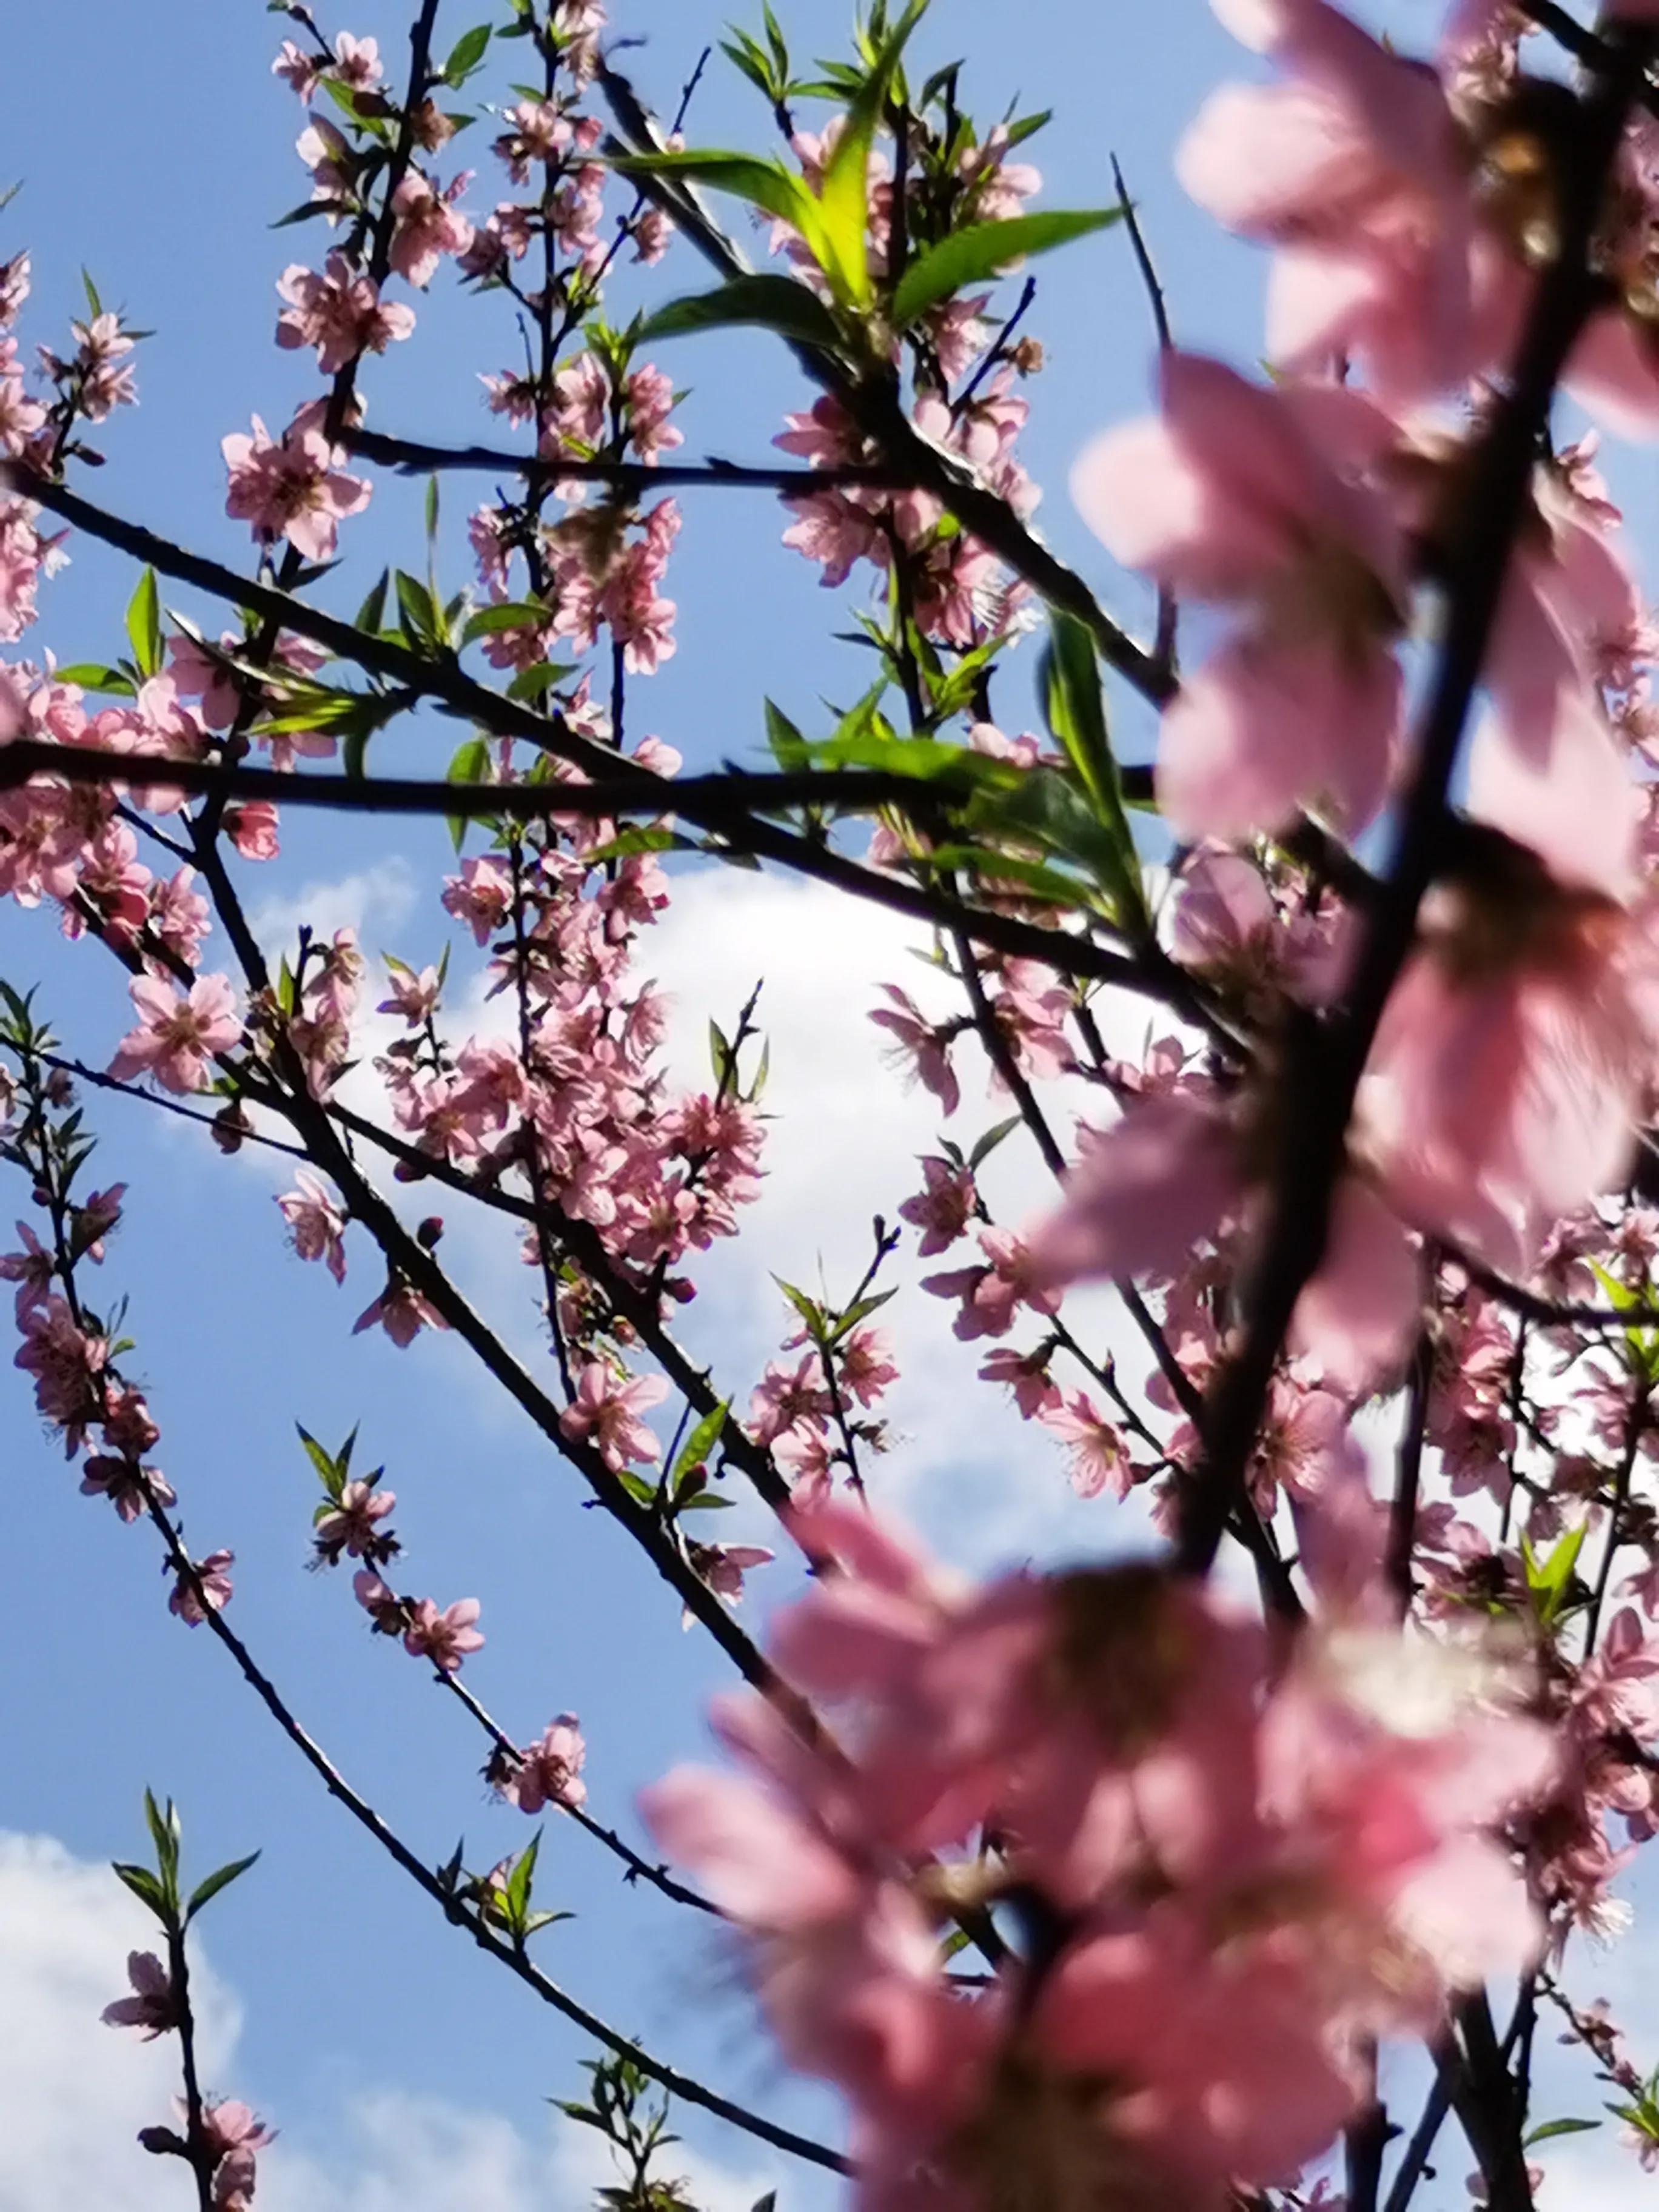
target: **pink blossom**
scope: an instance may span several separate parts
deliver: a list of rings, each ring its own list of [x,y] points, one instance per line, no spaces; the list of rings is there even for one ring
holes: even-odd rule
[[[375,1634],[402,1635],[407,1622],[408,1613],[404,1603],[392,1590],[378,1573],[366,1567],[353,1576],[353,1594],[357,1603],[369,1613]]]
[[[534,1815],[550,1804],[580,1808],[588,1795],[580,1777],[586,1749],[575,1715],[563,1712],[550,1722],[539,1738],[520,1752],[519,1766],[501,1784],[502,1795],[526,1814]]]
[[[315,347],[320,372],[331,376],[366,353],[383,354],[390,343],[407,338],[415,326],[415,314],[406,305],[383,303],[373,280],[354,268],[343,253],[329,254],[321,276],[299,264],[290,265],[278,280],[277,290],[288,306],[277,321],[277,343],[285,348]]]
[[[661,1402],[668,1394],[667,1382],[659,1375],[629,1378],[604,1360],[591,1360],[582,1368],[574,1400],[560,1415],[560,1425],[566,1437],[594,1442],[606,1467],[617,1473],[629,1462],[655,1464],[660,1458],[660,1443],[641,1417],[647,1409]]]
[[[432,1599],[422,1599],[415,1603],[404,1638],[405,1650],[412,1656],[428,1657],[441,1673],[458,1673],[465,1656],[482,1647],[486,1638],[474,1627],[481,1609],[477,1599],[458,1601],[441,1613]]]
[[[29,1313],[46,1300],[56,1270],[55,1255],[42,1244],[28,1224],[20,1221],[15,1224],[23,1249],[19,1252],[0,1255],[0,1279],[17,1283],[15,1312],[20,1326]]]
[[[900,1370],[895,1361],[891,1340],[884,1331],[866,1324],[854,1328],[836,1349],[835,1356],[841,1389],[866,1408],[872,1406],[898,1376]]]
[[[961,1310],[953,1326],[953,1334],[965,1340],[1007,1334],[1020,1305],[1043,1315],[1053,1315],[1059,1302],[1051,1286],[1042,1256],[1011,1232],[983,1228],[977,1237],[987,1264],[924,1278],[922,1287],[935,1296],[961,1300]]]
[[[433,1013],[442,986],[439,968],[429,966],[417,973],[410,967],[390,956],[385,956],[388,972],[390,996],[377,1006],[377,1012],[399,1013],[410,1028],[421,1028]]]
[[[1626,1170],[1652,1069],[1659,1019],[1651,920],[1595,892],[1561,889],[1515,847],[1501,868],[1439,895],[1426,916],[1423,939],[1385,1009],[1360,1098],[1370,1149],[1381,1164],[1391,1194],[1407,1217],[1516,1273],[1528,1270],[1555,1221],[1616,1183]]]
[[[296,1255],[305,1261],[324,1259],[337,1283],[343,1281],[346,1264],[343,1237],[346,1218],[338,1202],[319,1176],[304,1166],[295,1170],[295,1189],[275,1199],[290,1231]]]
[[[1352,356],[1364,359],[1374,386],[1389,402],[1416,400],[1454,384],[1478,366],[1471,268],[1474,229],[1466,149],[1435,70],[1385,48],[1325,0],[1260,0],[1260,4],[1218,6],[1231,28],[1279,64],[1286,81],[1265,86],[1230,86],[1211,97],[1176,156],[1181,179],[1195,199],[1226,226],[1275,246],[1268,296],[1267,350],[1276,366],[1316,374]]]
[[[1109,1488],[1119,1501],[1127,1497],[1133,1481],[1133,1468],[1121,1435],[1085,1392],[1076,1391],[1039,1408],[1035,1417],[1067,1447],[1070,1482],[1079,1496],[1092,1498]]]
[[[242,859],[257,861],[269,860],[278,856],[279,811],[274,801],[252,800],[233,803],[224,808],[223,821],[224,830]]]
[[[313,1541],[317,1558],[329,1565],[336,1565],[343,1553],[373,1563],[393,1557],[400,1547],[389,1532],[381,1534],[378,1526],[396,1507],[396,1493],[375,1490],[372,1480],[350,1480],[343,1485],[338,1497],[319,1508],[314,1526]]]
[[[169,1977],[160,1959],[149,1952],[134,1952],[128,1954],[127,1969],[133,1994],[110,2002],[100,2014],[105,2025],[140,2029],[144,2041],[152,2040],[179,2025],[178,2012]]]
[[[234,1050],[241,1042],[243,1028],[234,1011],[234,994],[227,976],[216,975],[201,978],[182,996],[169,984],[150,975],[136,976],[128,988],[140,1023],[121,1040],[109,1073],[124,1080],[150,1072],[163,1088],[180,1095],[199,1091],[208,1085],[211,1059]]]
[[[343,457],[323,433],[324,403],[318,400],[301,409],[279,440],[272,441],[260,418],[254,416],[252,436],[236,433],[221,441],[229,477],[226,511],[231,518],[248,521],[261,541],[285,538],[306,560],[318,563],[334,557],[338,521],[362,512],[370,498],[370,483],[344,473],[338,465]]]
[[[204,1622],[210,1612],[221,1612],[234,1593],[228,1569],[234,1565],[234,1553],[222,1549],[193,1564],[192,1575],[178,1572],[169,1601],[169,1610],[192,1627]]]
[[[775,1553],[760,1546],[711,1544],[687,1539],[687,1558],[697,1575],[722,1601],[734,1608],[742,1598],[745,1574],[750,1570],[774,1562]],[[687,1626],[694,1618],[688,1609],[684,1618]]]
[[[1012,1390],[1018,1413],[1025,1419],[1035,1419],[1060,1406],[1062,1395],[1048,1374],[1048,1347],[1042,1347],[1036,1354],[1022,1354],[1012,1347],[997,1346],[988,1353],[977,1371],[981,1380],[1005,1384]]]
[[[1161,362],[1162,418],[1107,432],[1075,464],[1071,487],[1080,513],[1117,557],[1187,597],[1235,608],[1239,621],[1164,714],[1157,770],[1160,805],[1180,837],[1232,840],[1281,827],[1308,806],[1350,835],[1372,819],[1387,790],[1401,708],[1401,678],[1393,651],[1407,592],[1404,551],[1397,526],[1378,495],[1340,475],[1310,434],[1294,394],[1251,386],[1218,362],[1174,353]]]
[[[409,1282],[393,1279],[354,1323],[353,1334],[378,1325],[398,1348],[407,1348],[423,1328],[447,1331],[449,1324],[427,1297]]]
[[[1237,1106],[1203,1094],[1176,1092],[1142,1097],[1105,1136],[1094,1136],[1068,1180],[1066,1201],[1032,1231],[1030,1264],[1038,1279],[1054,1285],[1094,1277],[1176,1276],[1189,1264],[1194,1248],[1240,1219],[1253,1226],[1261,1203],[1261,1188],[1249,1180]],[[1351,1176],[1338,1188],[1322,1266],[1303,1293],[1291,1324],[1291,1344],[1313,1357],[1341,1388],[1358,1395],[1398,1366],[1415,1325],[1422,1296],[1419,1269],[1407,1234],[1367,1184]]]
[[[399,184],[392,201],[397,218],[390,255],[391,267],[414,286],[428,285],[443,256],[464,254],[473,240],[473,225],[454,210],[453,203],[465,189],[471,179],[463,172],[441,191],[425,175],[411,171]]]
[[[921,1231],[916,1250],[919,1257],[928,1257],[945,1249],[963,1234],[979,1202],[972,1171],[962,1164],[937,1156],[925,1156],[921,1161],[924,1176],[924,1191],[902,1203],[897,1210],[901,1217]]]
[[[884,983],[880,988],[893,1004],[872,1012],[869,1020],[890,1031],[895,1040],[894,1055],[911,1076],[938,1098],[946,1116],[955,1112],[960,1099],[959,1087],[947,1055],[960,1024],[933,1024],[925,1021],[906,994],[896,987]]]
[[[83,1495],[106,1496],[124,1523],[131,1524],[147,1510],[152,1503],[165,1509],[177,1503],[174,1491],[157,1468],[140,1467],[133,1458],[99,1455],[88,1458],[82,1466],[80,1489]]]
[[[775,1362],[770,1363],[762,1381],[751,1393],[747,1426],[755,1441],[766,1445],[803,1419],[813,1419],[828,1413],[833,1402],[825,1383],[820,1356],[814,1349],[805,1353],[793,1371]]]

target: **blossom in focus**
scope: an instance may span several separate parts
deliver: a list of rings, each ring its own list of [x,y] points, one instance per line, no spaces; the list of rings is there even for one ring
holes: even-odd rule
[[[234,1553],[222,1549],[193,1564],[193,1573],[188,1577],[180,1570],[169,1600],[169,1610],[192,1627],[202,1624],[210,1612],[221,1612],[233,1594],[233,1584],[228,1571],[234,1562]]]
[[[230,434],[221,441],[228,475],[227,514],[251,524],[257,538],[268,543],[283,537],[309,562],[331,561],[337,547],[338,521],[363,511],[372,493],[369,483],[345,473],[338,465],[341,456],[324,433],[324,401],[316,401],[302,408],[279,439],[272,440],[260,417],[253,416],[252,434]]]
[[[305,1261],[324,1260],[337,1284],[343,1280],[346,1264],[343,1243],[345,1215],[338,1201],[319,1175],[303,1165],[295,1170],[295,1189],[275,1198],[291,1233],[295,1255]]]
[[[378,1325],[398,1348],[407,1348],[424,1328],[447,1331],[449,1325],[434,1304],[411,1284],[392,1279],[381,1294],[359,1316],[352,1329],[356,1334]]]
[[[127,1971],[133,1994],[112,2002],[100,2015],[106,2026],[139,2028],[145,2041],[152,2040],[179,2025],[178,2011],[167,1968],[153,1953],[134,1952],[128,1954]]]
[[[459,1671],[465,1656],[482,1647],[486,1639],[475,1626],[482,1607],[476,1599],[459,1600],[441,1612],[432,1599],[422,1599],[414,1604],[404,1632],[404,1649],[412,1656],[425,1656],[441,1671],[450,1674]]]
[[[501,1784],[502,1795],[526,1814],[534,1815],[550,1803],[578,1808],[586,1801],[586,1786],[580,1778],[586,1748],[575,1715],[563,1712],[550,1722],[539,1738],[520,1752],[518,1767]]]
[[[134,978],[128,988],[140,1022],[122,1040],[110,1065],[110,1074],[125,1080],[149,1072],[163,1088],[181,1095],[200,1091],[209,1083],[210,1060],[237,1048],[242,1039],[242,1025],[234,1011],[234,994],[228,978],[219,974],[201,978],[182,996],[170,982],[146,975]]]
[[[560,1425],[566,1436],[594,1443],[606,1467],[617,1473],[629,1462],[655,1464],[660,1457],[660,1443],[641,1416],[667,1396],[667,1381],[655,1375],[629,1379],[603,1360],[592,1360],[583,1367],[574,1401],[560,1415]]]

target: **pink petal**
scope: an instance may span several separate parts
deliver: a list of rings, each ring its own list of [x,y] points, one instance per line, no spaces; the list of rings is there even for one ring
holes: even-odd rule
[[[1352,658],[1325,643],[1280,647],[1246,634],[1229,641],[1188,684],[1164,716],[1156,772],[1158,800],[1177,836],[1191,842],[1210,836],[1229,842],[1283,827],[1299,809],[1317,812],[1349,835],[1372,820],[1386,793],[1401,714],[1402,677],[1393,655],[1379,647]]]
[[[747,1784],[712,1772],[682,1766],[640,1794],[639,1808],[659,1846],[676,1862],[691,1868],[721,1909],[757,1926],[781,1929],[804,1927],[850,1911],[858,1897],[858,1884],[844,1861],[811,1831],[769,1798]]]
[[[1175,1272],[1197,1242],[1213,1234],[1222,1218],[1242,1194],[1236,1134],[1224,1109],[1212,1100],[1176,1094],[1143,1099],[1132,1106],[1117,1126],[1094,1144],[1067,1176],[1066,1200],[1059,1210],[1037,1224],[1027,1242],[1033,1270],[1053,1285],[1085,1278]]]
[[[1419,1261],[1407,1233],[1369,1185],[1351,1175],[1338,1188],[1325,1252],[1317,1273],[1301,1294],[1291,1326],[1291,1346],[1314,1358],[1330,1383],[1345,1396],[1358,1399],[1398,1375],[1417,1334],[1424,1291]]]

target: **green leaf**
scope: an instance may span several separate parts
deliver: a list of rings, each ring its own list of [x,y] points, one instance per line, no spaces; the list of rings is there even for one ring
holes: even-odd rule
[[[168,1799],[164,1814],[158,1807],[153,1794],[148,1788],[143,1795],[147,1823],[157,1853],[157,1864],[163,1885],[170,1895],[174,1893],[179,1861],[180,1834],[179,1818],[172,1801]]]
[[[1041,679],[1050,728],[1074,767],[1107,839],[1100,852],[1100,883],[1121,927],[1144,938],[1150,931],[1139,861],[1123,806],[1116,765],[1109,738],[1098,665],[1093,639],[1081,621],[1056,609],[1050,616],[1050,641],[1042,665]]]
[[[95,320],[104,311],[100,295],[88,270],[83,266],[81,271],[84,290],[91,315]]]
[[[871,70],[848,111],[845,127],[823,171],[820,190],[817,251],[821,264],[837,296],[860,308],[869,306],[875,294],[867,254],[868,167],[874,139],[903,47],[927,4],[927,0],[911,0],[900,20],[884,40]]]
[[[383,570],[380,578],[364,599],[354,619],[356,628],[377,634],[382,627],[390,584],[390,570]]]
[[[822,1344],[827,1333],[827,1320],[822,1307],[795,1286],[774,1274],[773,1279],[805,1325],[815,1344]]]
[[[726,1398],[715,1406],[693,1428],[676,1459],[671,1474],[671,1491],[676,1491],[690,1470],[704,1466],[721,1434],[730,1410],[731,1401]]]
[[[1588,1534],[1587,1523],[1567,1531],[1545,1558],[1540,1559],[1524,1535],[1522,1540],[1522,1553],[1528,1589],[1540,1625],[1552,1626],[1567,1607],[1572,1591],[1572,1575]]]
[[[764,704],[768,743],[775,758],[782,770],[790,771],[806,767],[810,756],[810,747],[800,729],[768,697]]]
[[[84,690],[129,697],[135,695],[137,688],[131,678],[118,669],[100,663],[87,662],[57,667],[54,678],[59,683],[76,685]]]
[[[806,234],[818,228],[817,204],[804,184],[778,161],[722,151],[690,149],[613,157],[611,167],[623,175],[686,181],[738,197]]]
[[[1021,1126],[1023,1116],[1017,1114],[1000,1122],[981,1137],[972,1148],[967,1162],[969,1170],[975,1170],[992,1152],[1016,1129]]]
[[[441,504],[439,479],[435,472],[428,477],[424,504],[424,518],[425,533],[429,549],[434,544],[438,526]]]
[[[966,287],[997,275],[1022,256],[1040,252],[1112,225],[1121,219],[1121,209],[1092,211],[1052,211],[1001,221],[974,224],[957,232],[922,254],[906,270],[894,295],[891,313],[895,326],[906,327],[927,309]]]
[[[887,1304],[896,1293],[896,1287],[872,1293],[857,1300],[837,1317],[830,1340],[831,1346],[838,1346],[864,1321]]]
[[[343,1455],[339,1460],[331,1455],[297,1422],[296,1430],[305,1452],[330,1498],[337,1499],[345,1480],[352,1439],[349,1439]]]
[[[247,1856],[222,1866],[204,1880],[192,1893],[187,1905],[185,1916],[186,1924],[214,1898],[256,1863],[260,1855],[258,1850]]]
[[[274,228],[290,227],[334,211],[331,201],[319,199],[307,202],[272,222],[269,227]]]
[[[757,274],[740,276],[712,291],[672,301],[646,319],[638,334],[641,343],[720,327],[752,325],[768,328],[792,340],[830,351],[843,343],[835,321],[821,301],[803,283],[778,275]]]
[[[486,781],[491,763],[488,741],[482,735],[475,735],[461,743],[452,757],[446,773],[447,782],[473,785]],[[460,851],[470,817],[456,815],[447,817],[455,851]]]
[[[533,601],[498,603],[478,609],[467,620],[459,641],[463,647],[480,637],[546,623],[550,611],[544,605]]]
[[[1547,2122],[1532,2130],[1523,2139],[1523,2148],[1530,2148],[1535,2144],[1552,2138],[1595,2130],[1601,2124],[1601,2121],[1567,2118]]]
[[[447,642],[443,635],[433,596],[427,585],[400,568],[394,574],[399,606],[406,625],[417,640],[433,648]]]
[[[444,82],[458,88],[482,62],[491,37],[491,27],[488,23],[477,26],[462,35],[452,50],[441,74]]]
[[[126,611],[125,625],[139,673],[147,678],[160,673],[164,656],[158,581],[153,568],[145,568]]]
[[[164,1926],[169,1926],[173,1918],[161,1882],[151,1870],[140,1865],[112,1862],[112,1870],[118,1880],[153,1912]]]

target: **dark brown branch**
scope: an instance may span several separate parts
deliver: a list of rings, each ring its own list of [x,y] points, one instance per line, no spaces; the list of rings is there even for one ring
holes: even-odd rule
[[[410,474],[466,471],[520,476],[534,483],[579,482],[600,483],[633,495],[661,489],[719,487],[759,489],[798,496],[851,486],[904,489],[908,481],[891,468],[862,463],[814,468],[793,465],[756,465],[732,464],[713,457],[702,463],[643,463],[622,460],[564,460],[474,445],[455,448],[408,440],[360,428],[347,428],[339,441],[349,451],[372,463]]]

